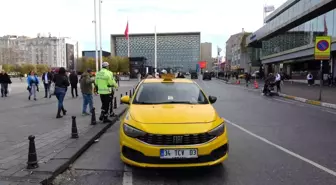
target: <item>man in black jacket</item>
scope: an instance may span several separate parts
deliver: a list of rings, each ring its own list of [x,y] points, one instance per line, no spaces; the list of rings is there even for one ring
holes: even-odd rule
[[[1,93],[1,97],[5,97],[3,96],[7,97],[8,91],[8,84],[11,84],[12,83],[10,78],[9,76],[5,71],[1,71],[0,76]]]
[[[78,80],[78,76],[76,72],[74,71],[73,70],[69,77],[70,82],[71,86],[71,93],[73,98],[74,98],[76,94],[76,97],[78,97],[78,92],[77,88]],[[73,90],[74,91],[75,89],[75,95],[74,94]]]
[[[47,98],[49,94],[49,98],[51,98],[50,87],[52,80],[53,76],[51,72],[49,70],[47,71],[46,72],[42,74],[42,80],[44,85],[45,93],[45,97],[43,98]]]

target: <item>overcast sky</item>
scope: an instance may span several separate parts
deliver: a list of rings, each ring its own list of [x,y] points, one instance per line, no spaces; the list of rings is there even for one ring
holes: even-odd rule
[[[201,31],[202,42],[213,42],[213,56],[216,56],[216,45],[224,49],[226,40],[233,34],[240,32],[244,27],[245,31],[253,32],[262,26],[263,10],[264,4],[273,5],[277,8],[287,0],[195,0],[103,0],[102,7],[102,28],[103,50],[110,51],[110,34],[123,34],[125,29],[126,23],[128,17],[130,34],[135,33],[154,33],[154,25],[157,25],[157,32],[176,32]],[[94,27],[92,23],[94,14],[93,11],[94,0],[0,0],[0,19],[1,25],[0,32],[0,36],[9,34],[20,35],[25,35],[33,37],[40,33],[44,33],[47,35],[49,31],[53,36],[66,36],[79,41],[82,50],[94,50]]]

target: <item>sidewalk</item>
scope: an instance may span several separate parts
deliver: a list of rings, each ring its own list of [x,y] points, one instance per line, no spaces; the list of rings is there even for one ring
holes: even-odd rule
[[[32,171],[25,171],[28,153],[28,135],[35,135],[35,143],[37,151],[38,160],[41,165],[47,162],[73,142],[78,140],[70,139],[71,129],[71,116],[76,116],[77,126],[80,138],[85,137],[85,142],[89,142],[89,139],[101,132],[101,130],[105,128],[104,124],[99,123],[95,126],[90,125],[90,116],[81,116],[82,99],[81,95],[77,98],[72,98],[68,91],[65,103],[65,107],[68,111],[66,116],[60,119],[55,119],[57,103],[54,96],[52,99],[41,99],[37,101],[28,101],[26,95],[13,95],[1,101],[0,106],[0,157],[0,185],[5,184],[5,181],[18,181],[23,182],[27,181],[27,177]],[[120,93],[124,94],[132,88],[130,84],[124,86],[122,85],[116,93],[117,100],[120,101]],[[94,96],[94,105],[96,108],[97,120],[99,115],[101,105],[99,96]],[[124,108],[118,102],[118,107]],[[82,136],[88,133],[90,137]],[[76,145],[80,146],[83,142]],[[119,112],[122,110],[117,109]]]
[[[311,100],[318,100],[319,96],[320,88],[321,87],[317,85],[309,86],[306,84],[300,83],[296,83],[284,82],[284,85],[282,86],[282,90],[281,92],[288,95],[296,96]],[[331,87],[323,86],[322,89],[322,100],[320,101],[324,102],[336,104],[336,89],[335,87]]]
[[[320,86],[316,85],[312,86],[308,86],[307,84],[301,83],[292,83],[288,81],[285,81],[283,85],[281,87],[281,92],[279,95],[285,98],[292,99],[306,103],[322,106],[330,108],[336,108],[336,88],[334,87],[323,86],[322,91],[322,100],[318,101],[319,96]],[[259,88],[255,89],[254,84],[254,80],[252,80],[248,87],[249,89],[253,89],[257,91],[261,91],[264,85],[264,81],[262,80],[257,80]],[[237,85],[235,79],[231,79],[228,83],[228,84]],[[244,79],[241,79],[240,82],[239,86],[245,86],[246,84]],[[276,86],[275,89],[276,91]]]

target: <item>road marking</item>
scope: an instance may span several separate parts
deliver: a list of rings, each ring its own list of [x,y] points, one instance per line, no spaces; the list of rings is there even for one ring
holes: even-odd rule
[[[225,119],[226,122],[239,129],[256,138],[286,153],[303,161],[312,165],[313,166],[336,177],[336,172],[321,165],[302,156],[291,151],[268,140],[267,139],[260,136],[251,132],[248,130],[232,122]]]
[[[209,88],[209,87],[203,80],[199,79],[197,80],[200,81],[208,90]]]
[[[123,180],[122,185],[133,185],[132,171],[131,167],[130,169],[127,165],[124,165]]]
[[[336,115],[336,112],[331,111],[322,109],[322,111],[330,113]]]
[[[291,104],[295,104],[295,102],[287,101],[288,100],[283,100],[275,98],[273,98],[274,100],[282,102]]]
[[[318,110],[322,110],[321,111],[330,113],[336,115],[336,112],[329,110],[324,109],[319,107],[311,107],[315,105],[307,104],[307,105],[300,103],[302,102],[295,101],[281,100],[282,99],[273,98],[274,100],[279,101],[285,103],[292,104],[303,107],[313,108],[317,108]]]

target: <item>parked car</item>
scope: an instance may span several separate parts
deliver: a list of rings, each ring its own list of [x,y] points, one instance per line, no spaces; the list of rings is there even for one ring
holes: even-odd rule
[[[198,75],[197,72],[192,72],[190,73],[191,79],[198,79]]]
[[[210,80],[211,80],[212,77],[210,72],[204,72],[203,75],[203,80],[207,80],[205,79]]]

